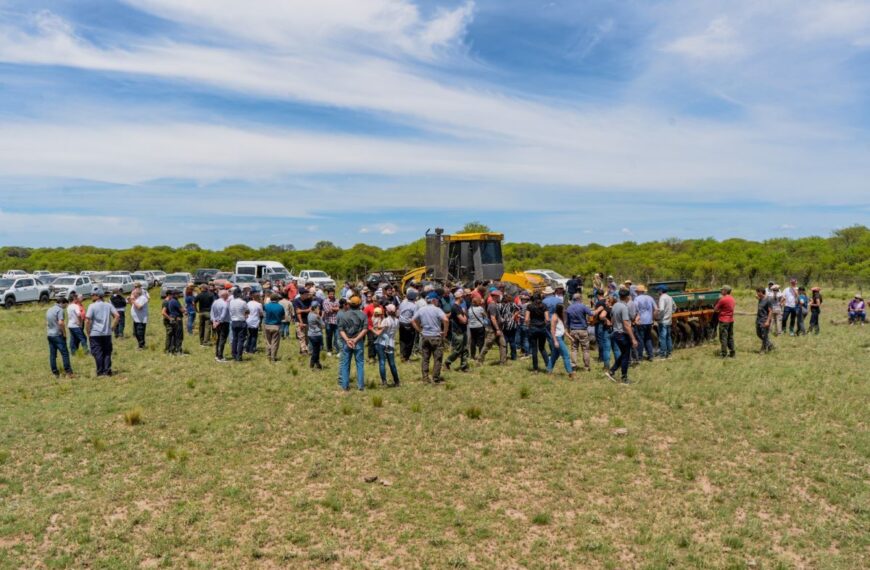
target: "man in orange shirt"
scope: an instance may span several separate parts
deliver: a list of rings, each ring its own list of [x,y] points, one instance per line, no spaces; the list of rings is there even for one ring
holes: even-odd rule
[[[718,316],[718,321],[721,357],[735,357],[735,352],[733,332],[735,301],[731,295],[732,289],[729,285],[723,285],[721,289],[722,296],[716,304],[714,310]]]

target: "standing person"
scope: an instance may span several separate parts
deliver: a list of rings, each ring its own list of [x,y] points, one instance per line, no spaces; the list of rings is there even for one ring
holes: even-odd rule
[[[118,313],[119,317],[118,323],[115,327],[113,332],[116,339],[124,338],[126,315],[126,311],[127,301],[122,294],[122,290],[117,287],[110,298],[110,302]]]
[[[246,319],[247,330],[246,347],[245,352],[251,354],[255,354],[257,350],[257,345],[259,329],[264,312],[262,303],[260,293],[254,293],[250,301],[248,301],[248,315]]]
[[[366,292],[366,304],[363,311],[367,318],[367,335],[366,333],[368,347],[367,354],[368,360],[373,363],[377,357],[374,343],[376,336],[373,329],[373,319],[375,310],[381,307],[381,314],[383,314],[383,310],[378,299],[373,296],[371,292]]]
[[[475,359],[475,355],[483,349],[486,335],[486,331],[489,326],[489,320],[484,309],[482,296],[472,296],[472,305],[467,311],[469,343],[469,352],[471,359]]]
[[[572,295],[572,303],[564,313],[564,324],[568,331],[570,342],[570,355],[572,370],[578,368],[578,348],[582,350],[582,356],[584,367],[587,372],[591,370],[591,362],[589,348],[590,344],[588,327],[589,320],[593,318],[593,312],[582,301],[582,293],[577,292]]]
[[[392,387],[398,387],[400,384],[399,376],[395,360],[395,341],[399,326],[398,320],[396,317],[396,306],[392,303],[388,303],[385,308],[386,315],[377,321],[374,326],[376,337],[376,351],[378,355],[379,370],[382,386],[387,386],[386,368],[388,364],[393,381]]]
[[[567,280],[566,285],[566,291],[568,300],[572,300],[575,294],[579,292],[581,282],[576,274],[573,274],[570,279]]]
[[[535,293],[527,307],[524,317],[525,323],[529,331],[529,338],[532,361],[532,370],[538,373],[539,369],[538,353],[542,357],[545,367],[548,361],[548,356],[546,348],[548,336],[547,327],[549,320],[547,308],[544,304],[540,294]]]
[[[774,345],[769,341],[769,332],[772,321],[774,317],[772,302],[763,287],[758,287],[756,290],[756,296],[758,301],[756,319],[756,333],[758,337],[762,342],[760,352],[764,353],[769,352],[774,349]]]
[[[290,323],[294,320],[295,316],[293,310],[292,300],[288,298],[285,293],[280,298],[279,303],[284,311],[284,316],[281,321],[280,326],[280,335],[281,339],[287,339],[290,335]]]
[[[613,275],[609,275],[607,278],[606,288],[607,290],[607,296],[616,299],[618,295],[617,290],[618,288]]]
[[[610,365],[612,323],[610,319],[611,315],[611,309],[608,301],[610,298],[603,289],[598,291],[593,311],[596,322],[596,342],[598,349],[599,362],[602,364],[605,370],[609,369]]]
[[[720,290],[722,296],[717,302],[714,307],[714,313],[718,315],[718,320],[720,347],[720,356],[723,358],[728,357],[735,358],[734,331],[733,333],[734,320],[735,300],[731,294],[732,288],[727,285],[723,285]]]
[[[325,324],[325,341],[326,351],[328,355],[337,354],[338,350],[337,341],[337,318],[339,307],[339,303],[336,297],[334,288],[327,289],[327,295],[322,304],[322,317]]]
[[[518,358],[517,334],[520,307],[509,295],[503,293],[501,297],[501,301],[499,308],[502,320],[502,330],[505,343],[509,351],[509,358],[514,361]]]
[[[198,322],[199,330],[199,340],[201,346],[206,346],[211,339],[211,333],[213,329],[211,326],[211,308],[216,299],[211,287],[202,286],[199,293],[194,300],[194,307]]]
[[[570,379],[574,378],[573,370],[570,358],[568,345],[565,340],[566,327],[565,326],[565,314],[564,305],[559,304],[550,318],[550,333],[557,348],[551,354],[547,364],[547,373],[552,374],[557,359],[561,357],[567,373]]]
[[[270,362],[276,362],[281,338],[281,325],[285,315],[285,308],[280,304],[281,296],[277,293],[272,293],[268,303],[264,307],[264,334],[267,346],[267,351]]]
[[[468,315],[463,303],[464,293],[460,288],[454,295],[454,302],[451,309],[450,316],[449,331],[451,343],[451,353],[445,361],[445,369],[450,370],[453,363],[459,358],[460,364],[459,371],[468,371],[468,341],[467,337]]]
[[[812,296],[810,300],[809,307],[811,315],[810,320],[809,331],[817,335],[820,333],[819,325],[819,321],[821,305],[823,301],[820,289],[820,287],[813,287],[811,290]]]
[[[861,293],[856,293],[854,297],[850,302],[847,309],[848,310],[849,324],[853,325],[857,322],[864,326],[866,319],[866,306]]]
[[[623,384],[630,384],[628,377],[628,372],[631,356],[631,349],[637,347],[638,343],[633,331],[628,304],[631,298],[631,292],[625,288],[621,288],[618,293],[619,301],[612,306],[612,326],[613,330],[612,341],[619,349],[619,353],[612,367],[605,373],[611,380],[616,381],[614,374],[621,368],[621,380]]]
[[[57,364],[57,353],[60,352],[64,369],[65,377],[73,377],[73,371],[71,365],[69,352],[67,347],[66,336],[65,311],[68,305],[68,300],[64,297],[58,297],[54,306],[48,309],[45,316],[47,331],[47,339],[49,347],[49,361],[51,372],[55,377],[59,377],[60,373]]]
[[[668,293],[668,289],[664,286],[659,286],[660,296],[658,302],[659,332],[659,354],[660,358],[670,358],[673,348],[672,331],[672,317],[676,309],[676,305],[673,299]]]
[[[345,391],[349,391],[351,360],[355,361],[356,365],[358,390],[362,392],[365,388],[364,367],[364,340],[367,330],[367,319],[360,309],[361,300],[359,296],[353,295],[348,302],[349,308],[343,311],[340,310],[337,321],[339,334],[342,344],[342,348],[340,360],[340,387]]]
[[[131,307],[131,318],[133,323],[134,335],[137,341],[137,349],[142,351],[145,347],[145,341],[148,318],[149,298],[148,292],[140,288],[136,288],[131,295],[130,301]]]
[[[593,289],[592,292],[592,296],[597,298],[599,292],[602,292],[604,287],[603,273],[596,272],[593,277],[593,281],[592,285]]]
[[[223,363],[228,362],[224,357],[224,350],[229,335],[231,318],[230,318],[228,298],[229,294],[227,290],[221,290],[218,295],[218,299],[214,301],[210,310],[211,326],[215,333],[215,361]]]
[[[416,312],[412,320],[412,324],[421,337],[421,350],[422,360],[421,365],[423,383],[430,383],[429,359],[433,359],[432,381],[436,383],[442,382],[441,371],[443,352],[443,346],[448,330],[448,317],[437,304],[439,297],[437,292],[432,291],[427,294],[427,305]]]
[[[417,309],[416,301],[417,297],[416,290],[409,289],[406,294],[406,298],[400,304],[398,310],[399,330],[400,352],[400,359],[404,364],[410,360],[416,340],[416,332],[411,323],[411,321]]]
[[[522,291],[518,297],[517,333],[517,341],[522,353],[522,358],[530,357],[529,330],[525,322],[525,313],[531,298],[530,294],[526,291]]]
[[[183,297],[187,326],[187,334],[192,336],[194,331],[194,326],[196,319],[196,313],[194,287],[189,285],[185,288]]]
[[[113,350],[112,339],[112,331],[119,318],[116,309],[110,304],[104,302],[104,294],[101,288],[96,288],[92,294],[92,304],[88,307],[85,317],[85,327],[89,339],[90,351],[95,360],[97,376],[112,376],[112,354]]]
[[[296,335],[299,346],[300,355],[308,355],[309,351],[307,329],[308,315],[313,301],[311,297],[311,292],[307,289],[301,289],[298,296],[293,302],[293,306],[296,317]]]
[[[643,284],[637,284],[636,289],[637,295],[634,302],[638,312],[638,325],[637,327],[639,347],[639,358],[643,360],[645,352],[647,361],[652,361],[654,357],[654,352],[652,328],[657,314],[657,307],[655,302],[652,297],[647,294],[647,287]]]
[[[235,295],[229,303],[228,307],[230,319],[230,327],[232,334],[231,348],[233,361],[240,362],[243,360],[243,354],[245,345],[247,329],[248,303],[240,296]]]
[[[782,331],[783,297],[779,285],[774,283],[775,284],[770,285],[765,294],[771,299],[773,313],[772,330],[774,336],[778,336]]]
[[[71,354],[75,354],[79,346],[83,347],[84,354],[89,354],[89,347],[87,338],[83,330],[85,315],[85,311],[82,304],[82,298],[73,292],[71,295],[71,301],[67,309],[67,323],[70,338],[69,343]]]
[[[171,355],[175,355],[176,337],[176,319],[183,318],[182,310],[174,294],[174,290],[171,289],[167,291],[161,307],[161,311],[165,332],[165,341],[164,352]]]
[[[308,339],[311,347],[310,361],[309,366],[313,369],[323,369],[320,360],[320,356],[323,345],[323,335],[325,324],[321,316],[321,306],[319,302],[315,301],[311,305],[308,315],[307,330]]]
[[[806,332],[805,318],[809,310],[809,298],[807,297],[805,288],[801,286],[798,288],[797,314],[797,336],[806,335],[807,331]]]
[[[797,308],[798,300],[797,283],[796,279],[790,279],[790,286],[783,292],[783,300],[782,329],[784,335],[786,328],[788,323],[789,336],[795,336],[795,325],[797,317]]]
[[[491,293],[491,300],[487,306],[486,312],[490,325],[486,330],[486,339],[483,348],[478,357],[478,362],[483,364],[486,355],[489,350],[494,344],[498,344],[499,350],[499,365],[505,365],[507,358],[506,343],[503,332],[504,320],[500,307],[502,295],[501,291],[496,290]]]

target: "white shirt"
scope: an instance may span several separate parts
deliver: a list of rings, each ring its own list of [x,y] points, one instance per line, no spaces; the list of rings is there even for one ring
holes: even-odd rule
[[[134,323],[148,323],[148,307],[149,297],[147,292],[144,292],[136,299],[132,303],[131,315]]]
[[[793,308],[796,306],[797,296],[795,290],[791,287],[785,289],[784,293],[785,301],[785,306],[788,307]]]
[[[258,328],[263,314],[263,305],[257,301],[252,300],[247,303],[249,314],[246,320],[248,328]]]
[[[555,336],[558,337],[564,337],[565,333],[565,327],[561,319],[556,319],[555,330]]]
[[[68,328],[82,328],[82,308],[78,305],[74,303],[70,303],[67,309],[67,322]]]
[[[664,325],[672,325],[672,316],[676,306],[672,298],[666,293],[662,293],[659,298],[658,306],[660,322]]]

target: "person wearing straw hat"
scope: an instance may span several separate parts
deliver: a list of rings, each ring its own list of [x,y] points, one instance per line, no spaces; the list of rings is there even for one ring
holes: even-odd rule
[[[854,297],[848,306],[849,325],[853,325],[857,322],[864,326],[866,319],[866,305],[860,292],[854,295]]]

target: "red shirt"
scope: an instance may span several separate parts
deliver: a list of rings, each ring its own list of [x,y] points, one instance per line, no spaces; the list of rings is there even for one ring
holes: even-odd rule
[[[370,303],[364,307],[363,311],[367,318],[368,325],[368,329],[372,331],[373,325],[373,316],[375,308],[374,303]]]
[[[722,323],[733,323],[734,319],[735,299],[730,295],[724,295],[717,303],[713,309],[719,313],[718,321]]]

